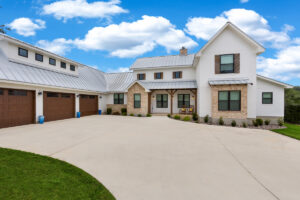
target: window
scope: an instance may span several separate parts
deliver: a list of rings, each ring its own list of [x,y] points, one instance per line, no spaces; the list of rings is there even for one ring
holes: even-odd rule
[[[52,65],[56,66],[56,60],[52,58],[49,58],[49,64]]]
[[[159,108],[168,108],[168,94],[157,94],[156,97],[156,107]]]
[[[241,92],[239,91],[219,91],[218,98],[218,110],[221,111],[240,111],[241,109]]]
[[[42,62],[43,62],[43,55],[36,53],[35,56],[35,60]]]
[[[124,104],[124,94],[122,93],[115,93],[114,96],[114,104]]]
[[[145,80],[146,79],[146,75],[144,73],[142,74],[137,74],[137,79],[140,80]]]
[[[61,68],[66,69],[66,63],[65,62],[61,62]]]
[[[141,108],[141,94],[134,94],[134,108]]]
[[[74,65],[70,65],[70,69],[71,71],[75,71],[75,66]]]
[[[163,79],[163,72],[156,72],[158,73],[154,73],[154,79]]]
[[[15,96],[27,96],[27,91],[21,90],[8,90],[8,95]]]
[[[175,71],[177,72],[173,72],[173,79],[177,79],[182,78],[182,71]]]
[[[190,94],[178,94],[178,108],[189,108],[190,106]]]
[[[89,98],[88,97],[88,95],[80,95],[80,98],[85,99]]]
[[[18,55],[24,57],[28,57],[28,50],[22,48],[18,48]]]
[[[95,99],[96,97],[92,95],[91,96],[90,94],[89,99]]]
[[[271,92],[263,92],[262,95],[262,104],[272,104],[273,102],[273,93]]]
[[[2,89],[0,89],[0,95],[4,95],[2,94],[4,93]]]
[[[59,94],[58,93],[48,92],[47,95],[47,97],[59,97]]]
[[[72,96],[70,94],[66,94],[62,93],[61,96],[63,98],[70,98]]]
[[[234,71],[234,55],[232,54],[228,55],[221,55],[220,66],[220,73],[233,73]]]

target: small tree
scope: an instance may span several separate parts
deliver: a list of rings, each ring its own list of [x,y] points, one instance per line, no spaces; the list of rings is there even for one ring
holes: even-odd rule
[[[6,31],[10,31],[11,29],[5,25],[3,24],[1,25],[0,26],[0,33],[5,34],[6,34]],[[2,8],[1,5],[0,8]]]

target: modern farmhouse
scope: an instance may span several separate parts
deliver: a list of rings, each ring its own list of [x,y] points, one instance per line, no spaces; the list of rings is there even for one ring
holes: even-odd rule
[[[5,35],[0,35],[0,128],[33,123],[38,121],[39,116],[44,116],[46,121],[50,121],[75,117],[78,112],[83,116],[97,114],[100,109],[104,112],[110,107],[114,112],[120,112],[121,108],[127,108],[127,113],[147,115],[147,113],[168,114],[181,113],[186,114],[197,113],[201,120],[207,115],[215,122],[221,116],[225,121],[234,119],[240,122],[259,117],[274,120],[284,116],[284,88],[292,86],[256,74],[256,57],[264,52],[264,48],[234,25],[228,21],[196,54],[188,54],[187,50],[183,47],[178,55],[143,58],[137,59],[130,68],[133,72],[123,73],[106,73],[52,53]]]

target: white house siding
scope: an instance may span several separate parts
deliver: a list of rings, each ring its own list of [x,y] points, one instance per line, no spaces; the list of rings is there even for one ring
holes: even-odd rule
[[[256,55],[255,48],[251,44],[247,42],[243,39],[235,32],[230,29],[232,28],[226,28],[224,32],[217,37],[204,51],[200,58],[199,62],[196,69],[196,76],[198,87],[198,112],[201,118],[207,115],[211,116],[211,89],[208,83],[208,79],[236,78],[248,78],[254,84],[248,86],[248,118],[256,118]],[[215,55],[226,54],[233,54],[236,53],[240,53],[240,73],[220,74],[215,74]]]
[[[195,80],[195,69],[192,67],[169,67],[171,68],[163,69],[152,69],[138,70],[134,70],[134,79],[137,79],[137,74],[140,73],[145,73],[146,75],[146,81],[165,81],[184,80]],[[175,72],[176,71],[182,71],[182,78],[180,79],[173,79],[173,72]],[[157,72],[163,72],[163,79],[154,79],[154,73]]]
[[[256,115],[259,117],[283,117],[284,115],[284,90],[283,86],[280,86],[274,83],[273,83],[257,78],[257,96],[256,105],[257,103]],[[273,104],[262,104],[262,92],[273,92]]]

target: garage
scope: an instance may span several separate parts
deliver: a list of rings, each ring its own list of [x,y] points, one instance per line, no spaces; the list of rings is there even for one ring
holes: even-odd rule
[[[46,121],[51,121],[65,119],[71,118],[75,117],[75,99],[74,94],[63,93],[49,92],[44,92],[43,101],[43,109],[45,120]]]
[[[97,114],[98,110],[98,100],[97,95],[80,95],[80,108],[81,116],[84,116],[93,115]]]
[[[24,90],[8,89],[4,89],[0,88],[0,128],[16,126],[29,124],[34,123],[35,109],[35,92],[33,91]]]

